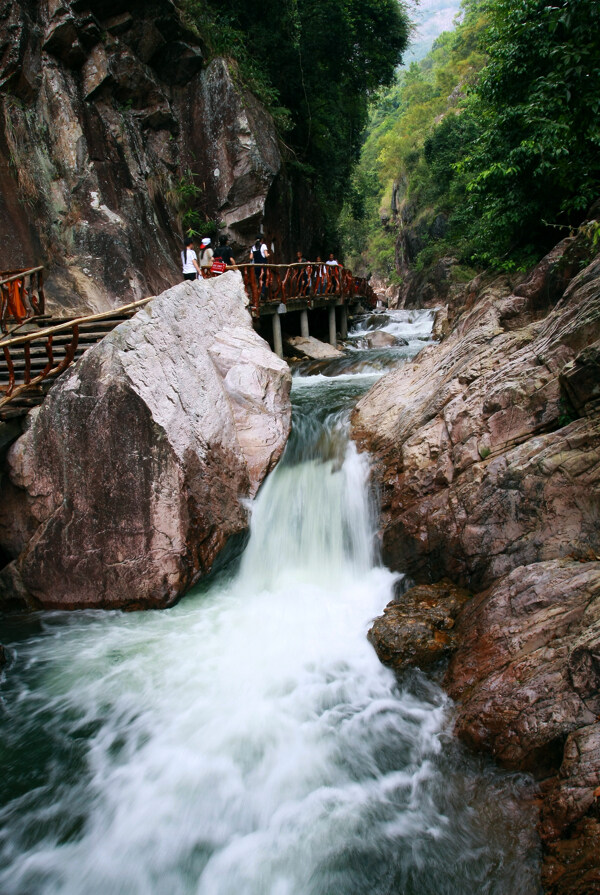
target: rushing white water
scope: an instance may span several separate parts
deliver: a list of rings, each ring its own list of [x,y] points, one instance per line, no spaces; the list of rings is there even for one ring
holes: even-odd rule
[[[447,734],[451,707],[439,688],[417,673],[400,683],[379,662],[365,636],[371,620],[390,600],[395,577],[373,557],[373,519],[367,485],[368,461],[347,441],[347,403],[368,386],[368,377],[341,376],[337,381],[320,376],[294,383],[294,435],[283,462],[265,484],[253,506],[251,536],[239,567],[198,590],[171,610],[160,613],[80,613],[39,615],[36,630],[16,631],[12,643],[13,666],[5,681],[0,754],[5,772],[0,788],[0,891],[6,895],[300,895],[537,893],[535,845],[525,831],[532,820],[520,804],[525,783],[466,756]]]

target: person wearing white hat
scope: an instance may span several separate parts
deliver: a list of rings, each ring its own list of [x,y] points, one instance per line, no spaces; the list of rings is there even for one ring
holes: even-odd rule
[[[200,266],[203,277],[208,277],[212,264],[214,254],[211,245],[211,238],[203,238],[201,242],[200,257]]]

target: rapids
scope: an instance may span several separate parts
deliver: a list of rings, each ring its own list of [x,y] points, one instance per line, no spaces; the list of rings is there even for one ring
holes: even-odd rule
[[[115,612],[40,613],[27,620],[5,618],[3,637],[11,657],[0,690],[0,891],[6,895],[298,895],[527,895],[538,892],[539,857],[529,779],[501,772],[465,752],[451,737],[452,705],[435,682],[414,671],[399,680],[380,664],[365,636],[371,621],[386,606],[398,577],[380,565],[374,547],[374,509],[368,487],[368,461],[347,438],[349,409],[387,367],[415,354],[431,330],[431,312],[397,312],[387,316],[382,326],[405,337],[409,345],[371,353],[359,345],[367,320],[352,332],[345,360],[310,377],[301,365],[293,385],[294,426],[284,458],[253,503],[250,538],[241,560],[166,611],[126,614]]]

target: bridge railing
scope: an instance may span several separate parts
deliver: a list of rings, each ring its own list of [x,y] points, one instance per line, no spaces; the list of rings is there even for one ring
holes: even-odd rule
[[[46,379],[55,377],[65,370],[74,360],[78,345],[81,325],[100,322],[116,315],[133,313],[150,302],[154,296],[151,296],[106,312],[93,315],[83,316],[30,333],[0,339],[0,344],[8,372],[8,384],[0,390],[0,409],[20,394],[40,384]],[[31,376],[31,347],[33,342],[43,344],[47,361],[42,371],[36,376]],[[71,338],[60,348],[64,355],[60,360],[55,356],[56,350],[53,342],[56,335],[65,335]],[[16,349],[23,349],[24,367],[17,372],[13,358]]]
[[[251,310],[257,314],[262,306],[272,303],[284,304],[293,299],[351,299],[355,297],[362,297],[372,304],[376,302],[375,294],[366,279],[354,277],[349,270],[339,265],[330,265],[320,262],[303,262],[286,265],[260,264],[249,263],[236,266],[242,273],[245,288],[250,301]]]
[[[45,308],[45,299],[43,287],[43,266],[21,270],[0,272],[0,327],[3,333],[7,332],[9,322],[21,323],[30,318],[43,315]]]

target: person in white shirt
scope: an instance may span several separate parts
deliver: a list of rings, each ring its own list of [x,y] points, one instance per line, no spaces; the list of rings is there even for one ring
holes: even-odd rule
[[[193,247],[193,237],[187,237],[184,242],[184,248],[181,253],[182,268],[184,280],[196,280],[201,272],[198,263],[197,255]]]

